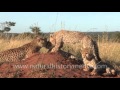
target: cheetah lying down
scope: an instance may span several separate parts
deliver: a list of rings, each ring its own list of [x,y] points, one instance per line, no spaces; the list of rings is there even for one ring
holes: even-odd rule
[[[44,39],[40,37],[36,37],[34,40],[29,43],[26,44],[20,47],[11,49],[1,52],[0,53],[0,62],[9,62],[20,61],[24,59],[29,57],[30,56],[34,53],[39,51],[40,48],[46,46],[45,42],[46,44],[46,39]]]

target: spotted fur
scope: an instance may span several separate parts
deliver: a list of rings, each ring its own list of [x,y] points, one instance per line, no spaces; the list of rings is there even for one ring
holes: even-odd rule
[[[82,53],[83,62],[85,67],[84,68],[83,70],[86,71],[90,71],[88,70],[93,69],[93,72],[92,70],[91,75],[102,74],[100,75],[107,76],[112,76],[116,75],[116,71],[112,65],[105,63],[101,61],[99,62],[100,61],[96,61],[91,49],[89,48],[84,48],[81,53]]]
[[[34,53],[39,51],[40,48],[45,46],[46,40],[40,37],[36,37],[36,39],[35,39],[29,43],[26,44],[20,47],[11,49],[1,52],[0,53],[0,62],[9,62],[20,61],[24,59],[29,57],[30,56]]]
[[[95,57],[96,61],[101,61],[101,57],[100,59],[99,54],[98,47],[96,41],[93,40],[90,36],[85,34],[86,33],[80,33],[82,32],[73,31],[61,30],[52,34],[50,34],[50,41],[53,46],[52,50],[50,51],[52,52],[56,52],[60,50],[63,46],[63,44],[74,44],[78,43],[81,45],[79,47],[82,49],[87,48],[91,48],[93,52],[93,54]]]

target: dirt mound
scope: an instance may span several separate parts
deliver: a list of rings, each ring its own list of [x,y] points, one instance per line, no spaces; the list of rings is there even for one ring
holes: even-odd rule
[[[101,76],[97,76],[99,75],[93,76],[92,75],[91,77],[90,72],[84,72],[82,67],[83,63],[80,61],[72,60],[68,59],[65,57],[59,52],[60,53],[56,52],[58,53],[49,53],[43,54],[37,53],[33,55],[29,58],[28,58],[25,60],[20,62],[8,63],[4,63],[0,65],[0,77],[3,78],[104,78]]]

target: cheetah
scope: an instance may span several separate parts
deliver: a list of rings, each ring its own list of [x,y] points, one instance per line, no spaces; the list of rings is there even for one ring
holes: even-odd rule
[[[84,65],[84,69],[82,70],[86,71],[90,71],[88,70],[93,69],[93,72],[92,70],[91,75],[94,75],[102,73],[101,75],[106,76],[112,76],[116,75],[116,70],[110,65],[108,65],[108,64],[101,61],[100,62],[96,61],[91,49],[89,48],[85,48],[81,51]]]
[[[11,49],[1,52],[0,53],[0,62],[13,62],[18,61],[25,60],[25,58],[27,58],[33,54],[33,53],[38,52],[40,48],[46,46],[45,42],[46,44],[46,39],[40,38],[42,37],[37,36],[34,40],[29,43],[26,44],[20,47]]]
[[[78,43],[81,45],[79,46],[82,50],[82,48],[91,48],[93,51],[93,55],[95,56],[95,60],[97,61],[101,61],[101,57],[100,59],[99,54],[98,47],[96,41],[95,41],[88,35],[87,35],[84,33],[76,31],[75,31],[62,30],[58,31],[52,34],[50,34],[50,41],[52,45],[53,48],[52,48],[51,52],[56,52],[60,50],[63,46],[63,44],[74,44]]]
[[[95,75],[97,71],[97,69],[96,62],[99,61],[97,62],[101,61],[101,58],[99,56],[98,46],[96,42],[97,41],[95,41],[88,35],[87,35],[84,33],[76,31],[69,31],[65,30],[61,30],[52,34],[50,34],[50,41],[53,47],[51,51],[51,52],[55,52],[60,51],[60,50],[63,46],[63,44],[74,44],[79,43],[80,45],[78,46],[82,49],[80,50],[87,48],[89,48],[91,51],[92,49],[92,52],[90,51],[87,49],[86,50],[88,50],[88,52],[90,52],[90,54],[88,54],[89,56],[84,58],[83,56],[82,56],[84,64],[86,65],[84,66],[88,66],[86,64],[92,64],[90,65],[89,66],[94,65],[91,67],[94,67],[94,69],[92,73],[91,74]],[[89,63],[89,60],[91,60],[91,63]],[[82,55],[82,52],[81,53]]]
[[[83,48],[81,52],[84,65],[84,69],[82,70],[87,71],[89,71],[92,67],[93,71],[91,73],[91,75],[96,75],[97,73],[97,61],[96,61],[92,51],[90,48],[84,48],[84,50]]]

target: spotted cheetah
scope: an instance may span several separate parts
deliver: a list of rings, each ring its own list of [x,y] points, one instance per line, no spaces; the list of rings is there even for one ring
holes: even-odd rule
[[[0,62],[11,62],[24,60],[24,59],[29,57],[30,56],[34,53],[39,51],[40,48],[45,46],[46,40],[40,37],[36,37],[34,40],[29,43],[26,44],[20,47],[11,49],[1,52],[0,53]]]
[[[82,56],[84,65],[84,69],[82,70],[87,71],[89,71],[92,67],[93,71],[91,73],[92,75],[96,75],[97,73],[97,61],[96,61],[92,51],[90,48],[84,48],[84,50],[83,48],[81,52]]]
[[[93,51],[93,55],[95,56],[95,60],[97,61],[101,61],[101,57],[100,59],[99,54],[98,47],[96,41],[95,41],[88,35],[87,35],[84,33],[76,31],[69,31],[65,30],[62,30],[58,31],[52,34],[50,34],[50,41],[53,47],[51,51],[52,52],[56,52],[60,50],[63,46],[63,44],[74,44],[79,43],[80,44],[79,47],[82,48],[91,48]]]
[[[101,75],[106,76],[111,76],[116,75],[116,70],[110,65],[101,61],[100,62],[96,61],[91,49],[89,48],[84,48],[83,50],[82,48],[82,52],[81,50],[84,65],[85,66],[83,70],[86,71],[90,71],[88,70],[93,69],[93,72],[92,70],[91,75],[94,75],[102,73]]]

